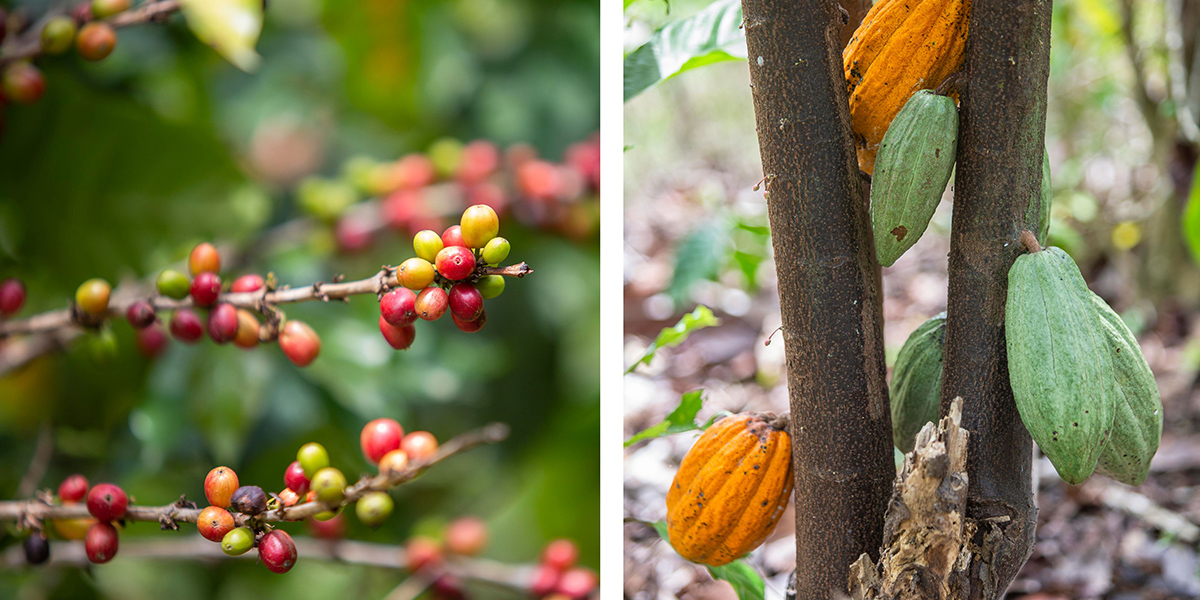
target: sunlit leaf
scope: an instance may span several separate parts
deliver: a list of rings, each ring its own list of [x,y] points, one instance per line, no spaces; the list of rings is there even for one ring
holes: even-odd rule
[[[262,59],[254,49],[263,26],[262,2],[258,0],[182,0],[183,13],[191,30],[204,43],[212,47],[228,61],[244,71],[253,71]]]
[[[675,249],[675,262],[672,279],[668,287],[667,291],[677,304],[686,302],[692,286],[698,281],[715,279],[719,275],[722,262],[727,252],[729,233],[727,228],[716,222],[711,222],[702,225],[693,230],[679,242]]]
[[[740,0],[717,0],[695,16],[670,23],[654,33],[650,40],[626,56],[624,62],[624,100],[627,101],[660,82],[682,72],[708,64],[746,58],[745,38],[741,29],[742,15]]]
[[[1195,262],[1200,265],[1200,161],[1193,174],[1192,185],[1183,221],[1185,239]]]
[[[626,374],[630,373],[640,365],[649,363],[659,349],[666,347],[674,347],[684,342],[694,331],[719,324],[720,320],[713,315],[711,309],[699,304],[692,312],[682,317],[674,326],[663,329],[639,359],[627,369]]]
[[[765,586],[762,577],[752,568],[741,559],[719,567],[707,567],[714,579],[726,581],[732,585],[740,600],[762,600],[765,596]]]
[[[695,390],[682,395],[679,405],[661,422],[637,433],[624,443],[625,448],[640,441],[698,429],[695,420],[696,415],[703,405],[702,390]]]

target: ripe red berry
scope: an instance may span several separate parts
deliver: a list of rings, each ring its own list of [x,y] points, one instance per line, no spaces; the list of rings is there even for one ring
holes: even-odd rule
[[[437,271],[444,277],[453,281],[463,280],[470,276],[474,270],[476,261],[473,253],[467,248],[460,246],[447,246],[437,254],[435,265]]]
[[[461,220],[460,232],[466,245],[471,248],[482,248],[493,238],[498,234],[499,226],[499,219],[495,211],[489,205],[477,204],[467,208],[462,215]]]
[[[486,311],[481,311],[479,315],[474,319],[469,321],[461,319],[457,315],[451,314],[453,323],[462,331],[466,333],[474,333],[479,331],[486,325],[487,319]]]
[[[424,187],[432,183],[435,177],[435,168],[431,160],[422,154],[414,153],[400,157],[395,166],[395,175],[398,185],[402,188],[417,188]]]
[[[399,189],[387,195],[380,204],[380,215],[384,223],[393,230],[404,231],[409,229],[414,221],[428,212],[425,205],[424,194],[420,189]]]
[[[221,290],[221,280],[219,276],[212,272],[205,271],[197,274],[191,282],[190,291],[193,301],[197,306],[206,307],[213,305],[217,300]]]
[[[485,205],[490,207],[498,213],[502,212],[506,207],[508,203],[508,199],[504,190],[499,184],[491,181],[484,181],[470,187],[467,193],[467,202],[472,205],[479,204]]]
[[[380,299],[380,309],[382,318],[390,324],[399,327],[411,324],[418,318],[415,309],[416,293],[405,287],[399,287],[391,290]]]
[[[221,542],[226,534],[236,526],[233,516],[225,509],[217,506],[209,506],[202,510],[197,518],[197,527],[200,534],[206,539],[215,542]]]
[[[13,102],[23,104],[31,104],[36,102],[43,96],[46,86],[44,77],[39,69],[27,61],[18,61],[8,66],[0,79],[0,87],[7,98]]]
[[[471,516],[467,516],[455,520],[448,525],[445,532],[445,540],[446,550],[451,553],[467,556],[473,556],[479,554],[487,544],[488,538],[488,530],[484,520]]]
[[[239,308],[236,312],[237,316],[237,326],[235,335],[233,339],[233,343],[242,348],[254,348],[259,342],[259,331],[260,325],[256,316],[248,310]]]
[[[406,453],[410,461],[414,463],[418,463],[423,462],[429,459],[435,454],[438,447],[438,443],[435,437],[430,433],[426,431],[414,431],[405,436],[402,440],[400,448]]]
[[[139,329],[145,328],[154,323],[156,316],[155,310],[150,303],[144,300],[137,300],[130,304],[126,311],[126,317],[129,322],[134,328]]]
[[[239,321],[237,310],[229,303],[220,303],[209,312],[208,319],[208,332],[213,341],[219,344],[223,344],[233,340],[238,333]]]
[[[73,474],[62,481],[58,489],[58,495],[63,504],[77,503],[84,498],[88,490],[88,481],[85,476],[78,474]]]
[[[338,220],[335,229],[335,237],[339,250],[345,253],[353,253],[362,251],[371,246],[373,230],[368,222],[351,214]]]
[[[310,480],[305,476],[304,471],[298,460],[292,462],[285,471],[284,480],[286,486],[297,494],[302,496],[306,494],[309,489],[310,484]]]
[[[462,234],[460,225],[452,225],[443,232],[442,237],[443,247],[459,246],[466,247]]]
[[[245,515],[254,516],[260,514],[266,510],[267,506],[267,497],[264,491],[258,486],[241,486],[235,490],[230,500],[230,507],[234,510]]]
[[[113,27],[105,23],[92,22],[85,25],[80,29],[75,39],[77,53],[82,57],[91,61],[97,61],[102,60],[111,54],[117,42],[117,36]]]
[[[105,522],[92,524],[87,531],[84,538],[86,554],[90,562],[97,564],[107,563],[116,555],[118,548],[118,534],[116,529],[112,524]]]
[[[481,294],[475,286],[467,283],[458,283],[451,287],[448,296],[449,308],[454,316],[464,321],[473,321],[483,312],[483,299]]]
[[[13,278],[9,278],[0,283],[0,316],[7,316],[17,313],[22,307],[26,298],[26,290],[23,284],[19,279]]]
[[[578,567],[567,570],[560,577],[555,592],[562,594],[574,600],[583,600],[595,589],[597,582],[595,574],[590,570]]]
[[[521,165],[516,171],[517,187],[521,194],[533,200],[548,201],[557,199],[563,186],[557,166],[545,161],[535,160]]]
[[[430,588],[434,599],[437,600],[463,600],[465,597],[463,590],[462,583],[457,577],[449,573],[443,573],[435,579]]]
[[[406,552],[409,571],[415,572],[437,567],[442,562],[442,551],[439,543],[431,538],[421,536],[417,536],[410,539],[405,548]]]
[[[279,335],[278,341],[281,349],[288,359],[297,366],[304,367],[312,363],[319,354],[321,345],[319,337],[311,327],[300,321],[288,320]]]
[[[543,564],[536,567],[534,571],[529,585],[530,593],[534,598],[540,598],[548,595],[556,590],[560,576],[560,571]]]
[[[498,168],[500,160],[499,150],[492,142],[485,140],[475,140],[465,145],[462,150],[455,178],[460,182],[468,185],[480,182]]]
[[[418,316],[422,319],[430,321],[438,320],[446,311],[448,307],[448,294],[440,287],[433,286],[426,288],[419,293],[417,297],[415,306]]]
[[[557,539],[550,542],[543,551],[541,558],[541,563],[559,571],[564,571],[574,565],[578,558],[578,549],[576,545],[573,541],[566,539]]]
[[[165,350],[168,339],[161,325],[153,324],[152,325],[141,329],[136,332],[136,342],[140,352],[148,358],[154,358],[160,355]]]
[[[289,534],[276,528],[263,536],[258,545],[259,555],[265,566],[271,571],[278,574],[286,573],[295,565],[297,558],[297,551],[294,542]]]
[[[232,285],[230,291],[236,293],[241,293],[257,291],[261,289],[264,285],[264,280],[259,274],[246,274],[237,278]]]
[[[574,144],[567,149],[564,158],[565,162],[573,166],[585,175],[592,189],[598,190],[600,186],[600,146],[598,141],[588,141]]]
[[[415,339],[416,330],[414,325],[410,324],[398,327],[390,324],[381,316],[379,320],[379,326],[381,333],[390,346],[397,350],[406,350],[411,346]]]
[[[86,503],[89,514],[99,521],[103,522],[117,520],[123,518],[128,506],[128,498],[125,492],[119,487],[110,483],[100,483],[92,487],[86,495]]]
[[[204,486],[205,496],[211,505],[223,508],[229,508],[233,494],[240,487],[237,474],[230,467],[220,466],[210,470],[205,479]]]
[[[310,519],[307,522],[310,533],[315,537],[326,539],[339,539],[343,537],[345,532],[345,517],[340,513],[335,516],[326,520]]]
[[[194,311],[184,308],[175,310],[169,323],[169,328],[172,335],[177,339],[186,343],[193,343],[199,340],[203,335],[203,326],[200,319]]]
[[[404,431],[401,425],[393,419],[387,418],[378,418],[367,423],[360,432],[360,445],[364,455],[372,464],[378,463],[381,458],[390,451],[399,449],[404,435]]]

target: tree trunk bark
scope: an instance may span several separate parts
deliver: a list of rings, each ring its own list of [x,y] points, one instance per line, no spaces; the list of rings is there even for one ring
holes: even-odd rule
[[[877,558],[883,531],[883,518],[894,475],[877,269],[862,184],[850,130],[840,42],[845,17],[834,0],[742,0],[758,135],[768,193],[768,207],[778,279],[792,420],[796,518],[796,599],[828,599],[847,590],[849,567],[862,552]]]
[[[973,1],[961,94],[961,120],[952,225],[942,404],[943,416],[956,396],[964,397],[963,426],[970,431],[967,470],[969,478],[967,517],[977,525],[970,567],[953,583],[956,598],[1001,598],[1033,549],[1037,510],[1033,500],[1031,472],[1032,443],[1015,407],[1008,374],[1004,322],[1008,270],[1021,250],[1017,240],[1021,230],[1036,231],[1036,212],[1028,212],[1030,203],[1039,202],[1050,47],[1051,0],[977,0]]]

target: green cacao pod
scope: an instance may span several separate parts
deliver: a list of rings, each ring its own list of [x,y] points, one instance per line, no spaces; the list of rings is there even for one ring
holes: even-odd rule
[[[1155,379],[1141,351],[1137,340],[1120,317],[1099,296],[1091,295],[1112,353],[1113,375],[1122,393],[1122,399],[1116,403],[1116,411],[1111,435],[1099,458],[1096,471],[1113,479],[1129,485],[1140,485],[1147,477],[1151,460],[1159,444],[1163,425],[1162,405]]]
[[[1074,261],[1059,248],[1048,247],[1043,250],[1018,256],[1008,274],[1008,290],[1005,320],[1009,375],[1015,402],[1023,423],[1063,480],[1072,485],[1079,484],[1091,475],[1112,429],[1117,404],[1122,397],[1113,374],[1112,352],[1099,320],[1091,293]]]
[[[876,158],[871,190],[870,212],[878,261],[882,266],[890,266],[922,236],[938,204],[954,167],[958,127],[958,115],[955,103],[951,98],[938,95],[929,90],[921,90],[914,94],[895,117],[884,136]]]
[[[906,454],[913,449],[916,435],[927,422],[936,422],[939,416],[946,316],[943,312],[926,321],[910,334],[897,356],[889,391],[894,445]]]

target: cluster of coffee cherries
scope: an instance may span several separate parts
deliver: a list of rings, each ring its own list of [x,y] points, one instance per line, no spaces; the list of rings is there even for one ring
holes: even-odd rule
[[[69,519],[56,519],[53,523],[58,534],[66,539],[80,539],[84,541],[86,555],[89,561],[98,564],[109,562],[118,552],[118,526],[122,526],[129,504],[129,497],[119,486],[109,483],[99,483],[91,486],[84,475],[74,474],[63,480],[58,489],[58,495],[63,506],[85,502],[91,518]],[[27,561],[31,564],[41,564],[49,559],[50,549],[44,529],[31,534],[24,542],[24,550]]]

